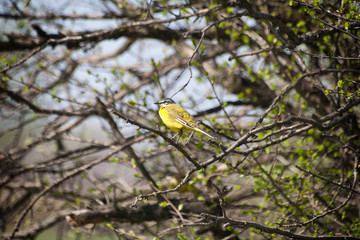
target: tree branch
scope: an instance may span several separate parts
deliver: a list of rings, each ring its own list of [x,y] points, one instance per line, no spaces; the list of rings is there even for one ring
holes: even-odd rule
[[[216,222],[227,223],[231,225],[231,226],[243,228],[254,228],[262,231],[268,233],[272,233],[277,234],[294,239],[315,240],[319,239],[324,240],[359,240],[360,238],[359,237],[345,236],[317,236],[313,237],[304,235],[296,234],[291,231],[289,231],[283,230],[279,228],[266,226],[255,222],[239,220],[211,215],[207,214],[202,214],[200,215],[206,219],[214,220],[212,221]]]

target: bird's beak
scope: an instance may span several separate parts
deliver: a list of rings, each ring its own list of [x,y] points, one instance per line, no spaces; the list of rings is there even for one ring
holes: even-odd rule
[[[159,105],[161,103],[158,102],[153,103]]]

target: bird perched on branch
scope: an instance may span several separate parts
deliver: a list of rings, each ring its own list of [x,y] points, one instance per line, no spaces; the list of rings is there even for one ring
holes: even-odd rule
[[[165,125],[173,131],[177,133],[173,138],[179,134],[177,141],[177,144],[181,136],[184,131],[197,131],[202,133],[213,139],[216,138],[200,129],[196,123],[192,115],[189,113],[182,107],[176,104],[173,100],[169,98],[165,98],[165,99],[155,103],[160,106],[159,113],[160,116]]]

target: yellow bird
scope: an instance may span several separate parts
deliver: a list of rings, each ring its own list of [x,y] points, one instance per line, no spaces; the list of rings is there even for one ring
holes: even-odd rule
[[[173,131],[177,133],[173,138],[179,134],[178,142],[181,136],[184,131],[197,131],[202,133],[213,139],[216,138],[212,136],[199,128],[191,114],[187,112],[184,108],[176,104],[171,98],[166,98],[154,104],[160,105],[159,114],[164,124],[168,127]]]

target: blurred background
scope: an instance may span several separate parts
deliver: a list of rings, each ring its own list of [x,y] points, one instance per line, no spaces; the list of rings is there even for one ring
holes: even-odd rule
[[[360,68],[359,2],[354,1],[184,1],[144,1],[98,0],[77,1],[5,0],[0,11],[0,217],[1,239],[271,239],[331,236],[360,238],[359,136]],[[189,135],[185,133],[178,144],[170,139],[174,134],[162,122],[158,115],[158,106],[153,103],[169,96],[194,115],[202,129],[218,138],[213,141],[197,132],[186,146]]]

